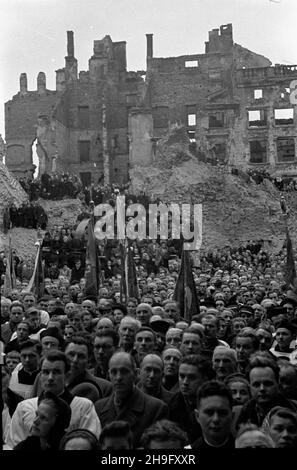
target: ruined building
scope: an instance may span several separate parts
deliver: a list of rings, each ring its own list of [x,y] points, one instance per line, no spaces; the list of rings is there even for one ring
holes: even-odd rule
[[[65,67],[56,71],[56,90],[47,90],[45,73],[38,73],[36,91],[28,91],[26,73],[20,75],[20,90],[5,106],[6,141],[7,149],[6,164],[15,175],[20,176],[32,167],[32,144],[36,140],[41,172],[57,169],[80,174],[84,183],[101,181],[122,183],[128,180],[130,168],[138,165],[143,166],[152,162],[158,139],[175,123],[186,126],[192,151],[197,157],[239,168],[267,168],[273,174],[296,174],[297,116],[289,100],[290,82],[297,77],[297,66],[271,65],[270,60],[234,43],[231,23],[209,32],[209,38],[205,45],[205,53],[166,58],[156,58],[153,54],[153,34],[147,34],[147,72],[131,72],[126,69],[126,42],[113,42],[109,36],[101,40],[95,40],[93,54],[89,61],[89,70],[78,72],[78,65],[75,57],[73,31],[67,31],[67,55],[65,59]]]

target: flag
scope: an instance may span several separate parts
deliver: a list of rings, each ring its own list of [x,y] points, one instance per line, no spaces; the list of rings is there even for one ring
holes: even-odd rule
[[[183,317],[185,321],[190,322],[194,314],[199,314],[200,310],[192,271],[192,263],[189,251],[183,249],[182,254],[181,261],[181,265],[179,275],[176,283],[175,290],[173,295],[173,299],[177,301],[180,307],[180,312]]]
[[[12,254],[11,241],[11,237],[9,234],[9,242],[8,253],[6,259],[7,260],[6,267],[4,283],[4,295],[8,295],[13,288],[15,288],[16,284],[16,279],[14,262]]]
[[[125,242],[121,244],[121,252],[122,256],[121,257],[122,261],[121,284],[121,303],[124,295],[126,302],[130,296],[139,300],[139,292],[137,278],[137,273],[132,250],[129,241],[125,238]]]
[[[285,279],[287,283],[287,286],[296,290],[297,286],[296,271],[292,243],[287,226],[286,229],[286,242],[287,256],[285,270]]]
[[[85,275],[86,279],[85,294],[88,295],[94,296],[98,298],[99,291],[100,269],[99,256],[98,249],[94,232],[94,215],[92,214],[89,221],[87,229],[87,233],[88,237],[86,255],[86,271]]]
[[[38,300],[44,295],[44,272],[42,260],[42,241],[40,241],[38,245],[33,274],[26,289],[27,292],[33,292]]]

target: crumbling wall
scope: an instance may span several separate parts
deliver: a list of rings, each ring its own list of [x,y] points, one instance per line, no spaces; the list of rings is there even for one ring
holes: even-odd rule
[[[133,190],[138,191],[145,190],[149,195],[160,198],[163,202],[172,203],[203,203],[203,240],[202,247],[212,248],[226,246],[237,246],[249,240],[266,240],[271,247],[276,246],[279,240],[285,237],[284,226],[279,201],[279,191],[269,182],[257,186],[246,174],[241,177],[230,174],[225,167],[217,167],[197,160],[188,150],[189,142],[185,145],[186,129],[175,128],[158,144],[154,165],[147,167],[145,172],[139,167],[130,170]],[[180,136],[176,139],[176,134]]]
[[[2,207],[1,202],[3,199],[1,189],[3,187],[1,184],[1,164],[0,167],[0,215],[1,219],[0,228],[0,251],[9,245],[9,234],[11,237],[11,245],[18,255],[22,257],[35,256],[36,252],[35,244],[38,237],[37,230],[19,227],[16,227],[10,230],[9,233],[4,234],[2,223]],[[48,221],[47,230],[53,229],[54,225],[71,227],[76,223],[77,217],[82,211],[82,202],[78,199],[66,199],[58,201],[54,201],[39,199],[38,202],[45,210],[48,216]],[[16,194],[11,181],[8,185],[10,193]],[[24,202],[19,196],[14,198],[15,202]],[[45,231],[41,231],[41,234],[44,235]]]
[[[7,146],[6,165],[16,176],[25,176],[27,171],[32,168],[32,145],[37,136],[38,116],[41,115],[50,118],[52,109],[56,103],[57,95],[55,91],[47,90],[45,80],[44,74],[40,73],[37,80],[37,91],[27,91],[26,74],[21,74],[20,81],[20,90],[18,94],[13,97],[13,99],[5,103],[5,137]]]

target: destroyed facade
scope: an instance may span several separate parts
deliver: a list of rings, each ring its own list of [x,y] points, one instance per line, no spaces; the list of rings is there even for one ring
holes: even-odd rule
[[[209,32],[209,39],[205,44],[205,53],[166,58],[156,58],[153,54],[153,34],[147,34],[147,71],[127,72],[126,57],[126,42],[113,42],[109,36],[94,42],[94,52],[89,61],[89,71],[78,71],[78,64],[74,52],[74,39],[72,30],[67,32],[67,55],[65,59],[65,67],[56,71],[56,90],[47,90],[45,73],[39,72],[37,79],[37,91],[28,91],[26,73],[20,75],[20,90],[5,106],[6,146],[6,164],[15,176],[25,176],[32,168],[32,145],[36,141],[41,173],[55,170],[79,173],[84,184],[97,181],[125,183],[128,179],[130,167],[150,165],[153,161],[158,140],[172,125],[185,125],[189,138],[189,145],[194,155],[214,164],[225,164],[232,168],[267,168],[271,174],[297,175],[296,155],[297,137],[297,110],[290,103],[290,83],[297,78],[297,66],[278,65],[272,66],[270,60],[234,43],[231,23]]]

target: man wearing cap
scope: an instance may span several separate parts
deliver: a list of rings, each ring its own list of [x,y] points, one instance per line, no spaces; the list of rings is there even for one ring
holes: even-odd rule
[[[253,308],[245,305],[245,306],[239,308],[239,316],[245,320],[247,325],[248,326],[253,327],[254,325],[254,316],[255,314]]]
[[[162,318],[158,315],[153,315],[150,320],[150,326],[155,333],[156,337],[155,350],[158,353],[162,353],[166,342],[166,336],[165,336],[171,324],[170,321]]]
[[[64,342],[63,338],[60,334],[58,329],[54,327],[53,327],[43,330],[40,334],[40,339],[42,347],[42,351],[44,354],[47,350],[52,349],[62,350],[63,348]]]

